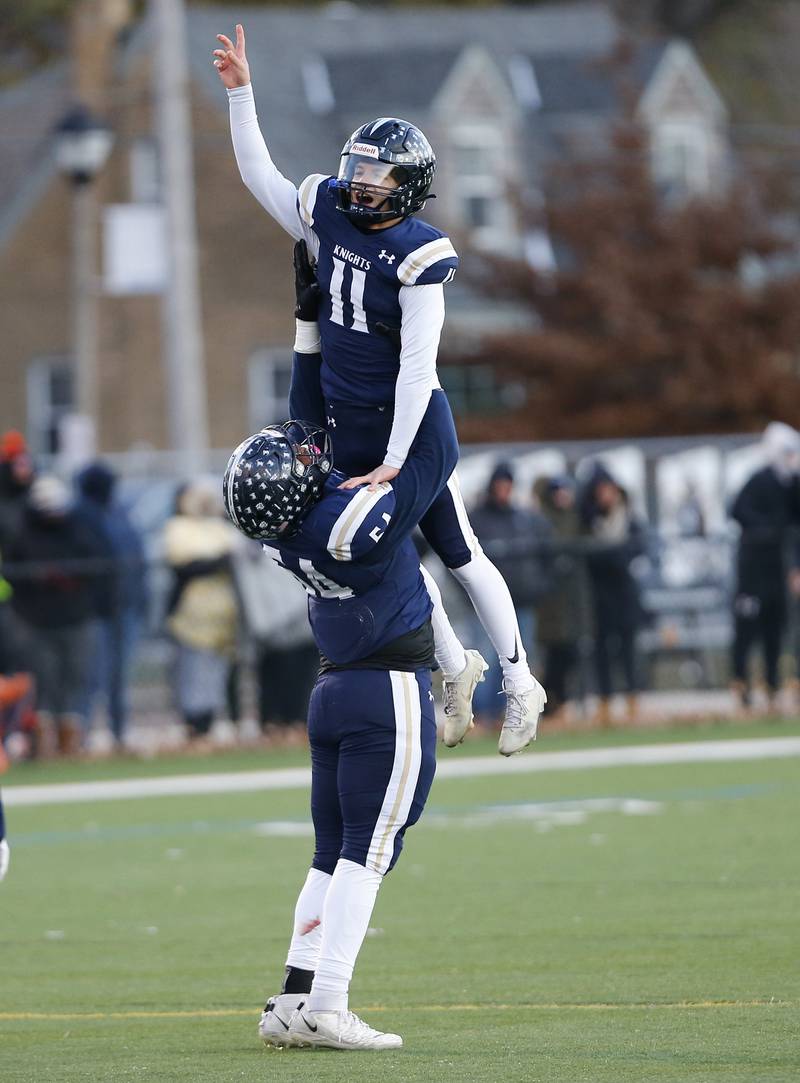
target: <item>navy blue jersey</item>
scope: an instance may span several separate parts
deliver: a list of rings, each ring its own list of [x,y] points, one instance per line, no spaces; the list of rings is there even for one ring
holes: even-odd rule
[[[309,620],[319,652],[338,665],[347,665],[362,660],[398,638],[416,630],[427,622],[433,607],[419,568],[419,557],[409,535],[412,524],[401,532],[391,532],[380,546],[395,511],[396,495],[391,485],[383,484],[373,493],[366,487],[347,491],[338,489],[344,475],[333,474],[326,484],[324,496],[304,520],[299,531],[289,538],[267,542],[265,547],[275,561],[301,581],[309,596]]]
[[[391,227],[379,230],[360,230],[337,208],[332,176],[312,175],[299,187],[298,211],[319,239],[317,274],[323,296],[318,317],[322,346],[321,386],[326,400],[377,405],[393,403],[399,367],[399,351],[390,338],[376,329],[378,323],[399,330],[402,321],[398,294],[403,286],[443,283],[452,280],[459,260],[448,237],[428,224],[412,216]]]

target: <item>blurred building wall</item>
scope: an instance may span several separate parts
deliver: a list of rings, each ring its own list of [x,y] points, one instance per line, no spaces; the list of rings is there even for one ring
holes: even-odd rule
[[[290,239],[260,211],[241,183],[231,149],[224,102],[211,102],[195,87],[193,111],[204,336],[206,343],[212,446],[225,447],[236,443],[249,424],[247,359],[256,346],[290,347],[293,331]],[[3,282],[0,315],[4,333],[0,371],[0,428],[28,426],[31,364],[41,373],[71,359],[71,219],[69,185],[53,169],[42,194],[26,212],[0,251],[0,277]],[[160,298],[156,295],[111,296],[101,293],[99,300],[99,443],[102,450],[119,451],[139,445],[167,447],[164,376],[161,367]],[[98,206],[130,201],[132,160],[139,144],[151,141],[150,75],[144,57],[115,75],[106,91],[103,115],[115,129],[116,143],[109,162],[96,184]],[[95,250],[99,277],[102,271],[101,223],[98,216]]]

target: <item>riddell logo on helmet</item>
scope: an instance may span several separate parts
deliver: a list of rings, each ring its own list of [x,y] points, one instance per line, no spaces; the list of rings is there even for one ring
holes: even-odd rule
[[[364,155],[377,159],[379,158],[379,151],[377,147],[373,145],[362,143],[353,143],[350,149],[350,153]]]

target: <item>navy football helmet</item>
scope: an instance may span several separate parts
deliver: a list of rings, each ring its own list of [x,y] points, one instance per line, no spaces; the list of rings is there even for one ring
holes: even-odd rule
[[[223,480],[223,495],[226,512],[234,525],[248,537],[261,541],[286,537],[296,532],[306,515],[322,496],[324,484],[332,469],[332,460],[330,438],[325,430],[302,421],[289,421],[279,425],[269,426],[242,442],[231,455]]]
[[[381,118],[357,128],[342,148],[338,178],[331,182],[337,193],[337,207],[356,224],[369,225],[407,217],[421,210],[428,199],[436,165],[435,155],[425,135],[410,122],[395,118]]]

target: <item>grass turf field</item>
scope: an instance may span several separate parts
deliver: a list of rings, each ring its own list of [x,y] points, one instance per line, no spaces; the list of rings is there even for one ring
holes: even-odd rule
[[[409,833],[405,854],[383,887],[352,987],[351,1003],[369,1022],[404,1034],[403,1051],[377,1054],[265,1050],[254,1033],[265,995],[277,991],[294,901],[310,857],[305,792],[295,790],[8,808],[13,867],[0,892],[0,1079],[5,1081],[110,1080],[244,1080],[549,1081],[553,1083],[710,1080],[728,1083],[798,1079],[798,1022],[800,758],[676,764],[442,780],[435,782],[425,819]],[[13,784],[164,773],[164,761],[17,768],[7,780]],[[291,754],[170,761],[174,772],[286,766],[303,758]],[[702,737],[800,734],[797,722],[758,728],[716,726]],[[541,740],[535,751],[621,741],[614,735]],[[492,746],[475,741],[447,756],[485,752]],[[661,731],[658,741],[687,735]]]

